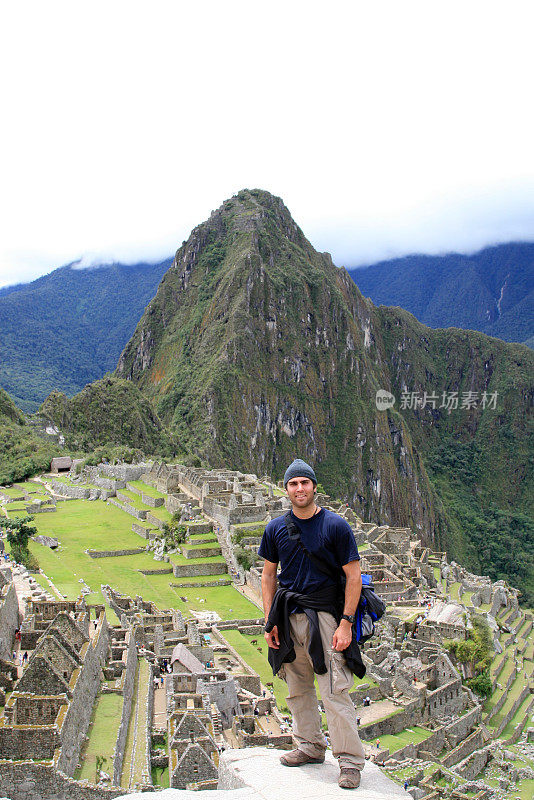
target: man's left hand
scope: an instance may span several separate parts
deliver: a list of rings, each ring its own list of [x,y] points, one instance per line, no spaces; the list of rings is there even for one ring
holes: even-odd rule
[[[337,651],[344,651],[350,644],[352,640],[352,626],[347,620],[342,620],[342,621],[334,633],[332,645],[333,649]]]

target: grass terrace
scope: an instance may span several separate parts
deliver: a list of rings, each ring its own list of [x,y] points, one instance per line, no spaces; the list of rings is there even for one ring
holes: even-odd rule
[[[46,492],[46,489],[43,483],[30,481],[23,482],[18,482],[15,486],[19,488],[28,493],[41,492]]]
[[[209,557],[195,558],[187,558],[180,553],[177,552],[169,554],[170,562],[177,565],[189,565],[202,564],[225,563],[225,559],[222,555]]]
[[[7,497],[11,498],[20,497],[24,495],[24,490],[18,488],[14,486],[9,486],[1,489],[1,493]]]
[[[88,548],[98,550],[139,548],[143,540],[131,530],[131,516],[117,507],[99,501],[70,500],[58,502],[56,514],[35,514],[35,524],[39,533],[59,538],[60,548],[53,550],[30,540],[29,548],[38,559],[41,569],[52,581],[59,591],[69,599],[76,599],[80,594],[82,578],[92,590],[85,598],[89,604],[105,602],[100,589],[101,584],[108,584],[121,593],[134,597],[139,594],[147,601],[152,601],[161,609],[179,608],[185,616],[192,610],[216,610],[223,619],[244,618],[256,618],[259,612],[257,608],[231,585],[192,588],[171,586],[180,582],[171,574],[143,575],[137,570],[164,568],[171,565],[155,561],[147,552],[134,555],[92,559],[84,551]],[[202,559],[186,559],[179,554],[174,554],[172,559],[181,564],[205,563],[207,572],[211,563],[224,563],[222,556]],[[184,579],[186,583],[200,583],[227,577],[208,575]],[[180,601],[180,596],[187,596],[187,602]]]
[[[165,498],[167,495],[163,493],[151,486],[139,480],[134,481],[128,481],[128,486],[131,486],[146,495],[153,498]]]
[[[172,521],[172,515],[163,507],[154,508],[142,505],[142,507],[149,510],[150,514],[158,519],[162,521],[170,524]]]
[[[141,510],[150,510],[150,507],[143,503],[139,495],[134,492],[127,489],[122,489],[117,493],[121,495],[116,498],[118,502],[122,501],[124,497],[127,498],[127,502],[135,508]]]
[[[132,788],[141,783],[146,765],[146,733],[148,721],[147,716],[147,706],[149,667],[146,659],[141,659],[138,665],[135,682],[134,695],[124,756],[121,784],[122,788]]]
[[[388,748],[391,754],[392,753],[410,744],[418,744],[424,741],[432,735],[432,731],[428,730],[419,726],[405,729],[397,734],[391,735],[385,735],[378,737],[380,742],[380,748]],[[376,747],[377,739],[368,740],[367,744]]]
[[[204,542],[216,542],[217,540],[216,534],[213,532],[208,533],[201,533],[203,534],[196,533],[188,535],[189,541],[190,546],[197,544],[201,544]]]
[[[76,780],[86,780],[94,784],[96,773],[96,756],[102,756],[107,760],[103,763],[102,770],[112,775],[113,769],[113,756],[121,718],[123,702],[123,695],[113,694],[101,694],[96,699],[90,724],[89,737],[84,746],[80,759],[82,763],[81,768],[76,771],[75,776]]]

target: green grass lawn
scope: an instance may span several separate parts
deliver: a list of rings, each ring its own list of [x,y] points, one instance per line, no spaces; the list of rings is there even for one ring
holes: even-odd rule
[[[217,542],[217,538],[214,532],[208,533],[201,533],[203,534],[193,533],[188,535],[188,539],[192,545],[196,544],[200,544],[204,542],[209,542],[213,541]]]
[[[174,577],[170,583],[181,588],[185,584],[193,583],[196,584],[200,584],[207,581],[215,581],[219,580],[224,581],[228,584],[231,583],[231,579],[229,575],[225,573],[226,574],[216,575],[213,574],[209,575],[196,576],[180,578]]]
[[[214,556],[197,558],[187,558],[180,553],[176,552],[169,554],[170,561],[175,564],[180,565],[219,563],[224,563],[225,559],[222,555],[218,556]]]
[[[152,767],[152,779],[153,785],[165,789],[170,787],[169,766],[165,767]]]
[[[134,508],[147,511],[151,509],[151,507],[143,503],[140,496],[136,494],[136,493],[126,489],[122,489],[118,491],[117,502],[124,502],[124,498],[127,498],[126,502],[134,507]]]
[[[139,480],[135,481],[128,481],[128,485],[134,487],[140,491],[147,496],[154,498],[164,498],[168,495],[166,495],[153,487]]]
[[[23,482],[16,483],[16,487],[20,487],[22,489],[26,492],[30,493],[39,492],[46,492],[46,489],[43,483],[28,481]]]
[[[519,696],[525,685],[524,673],[522,669],[506,692],[506,700],[501,710],[492,717],[487,723],[488,726],[496,729],[500,724]],[[527,675],[531,678],[532,674],[532,664],[526,666]],[[495,695],[501,696],[503,692],[495,692],[491,700],[492,702]],[[491,702],[492,708],[495,703]]]
[[[9,486],[11,487],[6,487],[1,489],[1,494],[2,494],[8,497],[19,497],[23,496],[24,492],[23,490],[18,488],[14,486]]]
[[[507,739],[512,736],[517,725],[523,721],[526,715],[528,706],[532,700],[532,695],[529,693],[517,710],[513,717],[504,729],[500,738]]]
[[[213,543],[199,542],[193,542],[184,544],[183,547],[186,551],[195,551],[204,549],[207,547],[213,549],[217,548],[219,552],[222,552],[220,547],[216,539]]]
[[[172,521],[172,516],[164,507],[160,507],[156,508],[144,507],[148,509],[151,515],[164,522],[171,523]]]
[[[146,705],[144,701],[148,690],[148,663],[143,658],[138,664],[136,673],[133,699],[124,756],[121,780],[121,786],[126,789],[134,787],[136,783],[141,782],[143,764],[140,758],[145,749],[145,738],[142,724],[144,720],[146,728]]]
[[[450,592],[451,599],[456,602],[460,602],[459,591],[460,584],[461,583],[457,582],[456,583],[452,583],[449,588]]]
[[[39,533],[57,537],[61,546],[55,551],[31,541],[30,549],[36,556],[42,569],[58,589],[70,599],[76,599],[80,593],[80,577],[85,580],[93,592],[86,597],[88,603],[104,602],[100,588],[101,584],[109,584],[116,590],[130,596],[141,595],[147,601],[155,602],[160,609],[179,608],[187,615],[189,609],[200,610],[214,609],[225,619],[241,617],[256,618],[260,611],[232,586],[210,587],[196,587],[192,590],[171,588],[170,583],[178,580],[172,575],[160,575],[146,576],[139,573],[139,569],[165,567],[165,563],[155,562],[150,554],[92,559],[83,551],[87,548],[96,549],[127,549],[142,546],[142,539],[131,530],[131,517],[117,507],[98,501],[73,500],[58,503],[58,511],[54,514],[35,515],[35,523]],[[176,553],[178,563],[203,563],[224,562],[222,556],[212,558],[188,560]],[[189,597],[185,604],[179,598],[180,594]],[[204,598],[207,603],[200,603],[196,597]]]
[[[409,729],[406,729],[397,734],[391,735],[385,735],[378,737],[380,741],[380,748],[388,748],[391,754],[392,753],[410,744],[417,744],[423,741],[432,735],[432,731],[430,731],[418,726],[414,726]],[[369,745],[376,746],[376,739],[368,740]]]
[[[77,770],[75,774],[76,779],[95,782],[96,756],[104,756],[106,760],[103,765],[102,770],[113,776],[113,754],[121,718],[123,702],[123,696],[116,694],[101,694],[96,699],[89,730],[89,737],[84,746],[81,757],[82,764],[81,769]]]

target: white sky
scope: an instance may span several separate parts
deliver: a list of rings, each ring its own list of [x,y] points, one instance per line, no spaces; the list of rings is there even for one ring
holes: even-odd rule
[[[425,1],[271,2],[157,2],[27,1],[2,5],[0,33],[0,67],[3,75],[1,143],[3,159],[0,188],[0,285],[29,279],[82,256],[104,260],[154,260],[171,254],[210,211],[241,188],[264,188],[280,196],[315,247],[332,252],[336,264],[350,266],[412,251],[472,250],[497,241],[534,238],[534,184],[532,86],[532,6],[530,2]]]

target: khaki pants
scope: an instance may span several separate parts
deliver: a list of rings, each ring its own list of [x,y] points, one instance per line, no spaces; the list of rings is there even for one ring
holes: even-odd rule
[[[353,683],[353,674],[347,667],[342,653],[332,650],[332,638],[337,626],[335,619],[329,612],[318,611],[318,620],[327,669],[327,674],[316,676],[326,715],[333,755],[339,760],[340,767],[348,767],[363,770],[365,763],[364,750],[357,731],[356,710],[349,696],[349,691]],[[295,646],[296,658],[292,663],[284,663],[278,675],[286,681],[289,691],[287,702],[293,718],[293,732],[300,750],[311,756],[319,756],[325,751],[327,744],[321,728],[321,718],[314,683],[315,675],[308,648],[310,634],[308,619],[304,613],[290,614],[291,636]]]

